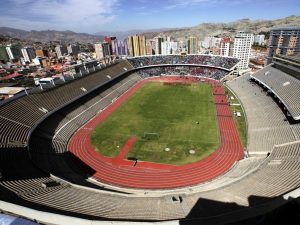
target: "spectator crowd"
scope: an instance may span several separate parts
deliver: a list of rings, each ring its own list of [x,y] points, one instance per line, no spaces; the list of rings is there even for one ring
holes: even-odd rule
[[[222,79],[222,78],[228,74],[228,71],[222,70],[215,68],[205,67],[201,67],[181,66],[165,66],[163,67],[155,67],[142,69],[138,71],[138,74],[143,78],[151,77],[151,76],[172,75],[179,75],[184,76],[186,75],[201,76],[218,80]]]
[[[131,58],[128,58],[128,61],[136,68],[137,68],[156,65],[168,65],[173,64],[171,65],[177,64],[182,65],[186,64],[195,65],[199,65],[215,67],[223,68],[229,70],[231,70],[239,61],[238,59],[234,58],[226,57],[211,55],[185,55],[187,56],[179,55],[168,55],[164,56],[147,56]]]

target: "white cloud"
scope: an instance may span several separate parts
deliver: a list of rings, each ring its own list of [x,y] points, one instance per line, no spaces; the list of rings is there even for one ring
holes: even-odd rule
[[[116,12],[119,5],[119,0],[10,0],[11,7],[7,10],[6,15],[0,15],[0,26],[11,26],[20,28],[31,29],[55,29],[66,30],[66,29],[78,31],[88,31],[93,32],[93,29],[99,31],[100,26],[111,23],[116,16]]]

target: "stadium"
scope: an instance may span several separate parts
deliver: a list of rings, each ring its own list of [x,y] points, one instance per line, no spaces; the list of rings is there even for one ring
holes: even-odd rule
[[[168,55],[138,57],[116,60],[102,67],[91,63],[80,69],[74,79],[60,85],[14,97],[0,106],[0,166],[0,208],[3,213],[19,216],[45,224],[94,224],[126,222],[157,222],[175,224],[232,223],[266,214],[299,197],[300,173],[300,114],[299,101],[300,83],[299,79],[300,57],[275,57],[273,63],[254,74],[233,78],[232,73],[239,62],[236,58],[207,55]]]

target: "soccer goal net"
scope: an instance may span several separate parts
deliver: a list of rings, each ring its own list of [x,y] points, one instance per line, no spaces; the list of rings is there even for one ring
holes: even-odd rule
[[[147,140],[155,140],[159,139],[160,135],[159,137],[159,133],[154,133],[144,132],[143,138]]]

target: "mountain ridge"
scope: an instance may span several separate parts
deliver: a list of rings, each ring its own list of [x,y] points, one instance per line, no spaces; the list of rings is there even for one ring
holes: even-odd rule
[[[32,41],[46,43],[44,42],[56,41],[60,42],[63,44],[80,42],[81,43],[95,43],[104,40],[105,36],[101,35],[95,35],[84,33],[78,33],[68,30],[64,31],[48,30],[44,30],[40,31],[34,30],[28,31],[14,28],[6,27],[0,27],[0,35],[7,36],[14,38],[16,38],[22,40],[28,40]]]
[[[63,44],[80,42],[81,43],[94,43],[105,40],[104,34],[118,37],[118,39],[124,39],[130,35],[139,34],[144,35],[150,39],[160,35],[165,36],[169,36],[178,41],[190,36],[200,36],[200,39],[204,39],[205,36],[228,36],[232,37],[236,31],[242,30],[257,34],[261,33],[266,34],[273,28],[278,27],[300,26],[300,16],[292,15],[287,17],[273,20],[253,20],[246,18],[227,23],[202,23],[192,27],[170,28],[147,29],[147,30],[139,29],[126,31],[106,32],[97,32],[94,34],[78,33],[68,30],[64,31],[48,30],[39,31],[33,30],[29,31],[7,27],[0,27],[0,35],[7,36],[23,40],[28,40],[36,42],[41,42],[43,43],[53,41],[57,41]]]
[[[142,34],[148,38],[152,38],[159,35],[170,36],[176,40],[181,40],[179,39],[185,38],[189,36],[197,36],[197,35],[202,37],[207,36],[230,36],[230,37],[234,36],[235,32],[240,31],[245,31],[256,34],[264,33],[265,34],[269,32],[272,28],[281,27],[288,27],[295,26],[300,27],[300,16],[292,15],[287,17],[279,19],[271,20],[253,20],[246,18],[227,23],[202,23],[198,25],[192,27],[179,29],[175,29],[167,31],[159,32],[146,32]]]

